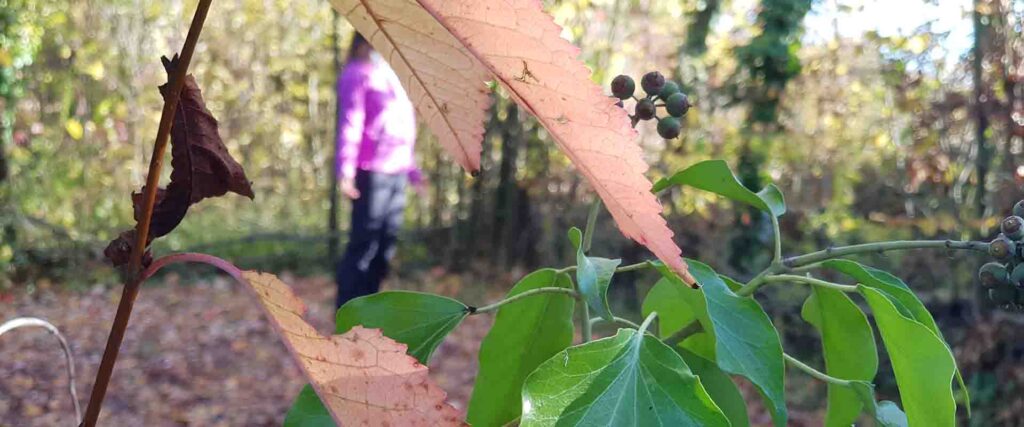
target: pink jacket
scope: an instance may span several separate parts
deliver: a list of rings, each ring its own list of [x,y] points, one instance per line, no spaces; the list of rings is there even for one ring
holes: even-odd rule
[[[413,183],[419,183],[421,175],[416,165],[414,150],[416,139],[416,125],[414,108],[395,74],[382,59],[376,58],[372,60],[354,60],[347,64],[338,80],[337,93],[339,106],[338,119],[337,154],[335,165],[339,177],[354,178],[357,169],[388,174],[407,173]]]

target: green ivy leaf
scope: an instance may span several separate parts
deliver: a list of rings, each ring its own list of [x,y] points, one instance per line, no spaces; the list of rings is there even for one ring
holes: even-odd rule
[[[338,310],[336,318],[336,333],[341,334],[358,325],[368,328],[380,328],[384,335],[408,346],[408,354],[414,357],[422,363],[426,364],[434,350],[444,339],[469,313],[468,306],[456,300],[438,295],[407,291],[389,291],[369,295],[351,300],[345,304]]]
[[[882,338],[890,357],[903,404],[908,420],[915,425],[934,427],[954,426],[956,406],[951,385],[955,370],[955,364],[953,356],[943,340],[925,325],[897,309],[898,299],[881,290],[861,284],[858,289],[871,307]]]
[[[703,293],[699,290],[690,288],[680,281],[676,283],[668,278],[661,278],[647,294],[642,304],[642,313],[645,318],[652,312],[658,312],[658,335],[663,339],[668,337],[677,332],[695,320],[701,324],[703,331],[690,336],[680,343],[682,347],[700,356],[710,360],[715,360],[715,347],[714,328],[708,315]],[[678,279],[670,270],[664,270]],[[659,263],[659,267],[665,267]]]
[[[343,334],[358,324],[368,328],[379,328],[384,335],[408,346],[407,353],[426,365],[434,350],[444,339],[468,314],[468,307],[456,300],[438,295],[405,291],[388,291],[353,299],[338,309],[336,320],[336,333]],[[291,427],[334,426],[329,413],[311,387],[307,384],[296,399],[286,416],[285,425]]]
[[[884,295],[891,299],[896,307],[903,315],[911,318],[926,326],[930,330],[948,347],[933,317],[924,305],[901,279],[881,270],[865,266],[853,261],[842,259],[836,259],[823,262],[824,267],[836,270],[851,277],[862,285],[884,291]],[[967,413],[970,417],[971,406],[968,389],[958,368],[956,368],[956,377],[959,387],[963,391]]]
[[[607,292],[616,268],[620,265],[621,260],[586,256],[581,245],[582,233],[578,228],[574,227],[569,230],[569,237],[577,250],[577,268],[576,273],[579,290],[587,303],[599,316],[608,321],[614,321],[607,298]]]
[[[653,187],[652,192],[659,192],[673,185],[687,185],[702,190],[712,192],[724,197],[747,204],[777,217],[783,215],[786,211],[784,198],[781,192],[774,184],[770,184],[759,192],[755,193],[743,186],[730,169],[725,161],[716,159],[699,162],[669,177],[660,179]]]
[[[494,324],[482,342],[479,353],[480,368],[469,404],[467,421],[472,425],[489,426],[504,425],[519,417],[521,409],[519,396],[526,377],[539,365],[556,353],[572,345],[574,329],[572,318],[575,301],[571,296],[560,294],[540,294],[499,308]],[[550,269],[544,269],[533,272],[521,279],[506,296],[510,297],[534,289],[544,287],[573,288],[569,275]]]
[[[730,421],[732,427],[749,427],[749,422],[746,403],[738,388],[729,375],[722,371],[714,362],[682,348],[677,347],[677,351],[695,375],[697,375],[708,394]]]
[[[784,363],[781,344],[778,333],[768,316],[753,298],[737,296],[729,287],[708,265],[692,260],[687,260],[691,272],[701,286],[707,303],[707,309],[716,337],[716,361],[722,370],[748,378],[759,390],[766,399],[776,426],[785,426],[788,418],[784,395]]]
[[[285,427],[336,427],[333,419],[328,411],[322,403],[311,386],[307,384],[302,389],[296,398],[286,415],[283,425]]]
[[[653,425],[670,426],[729,426],[729,421],[708,395],[698,378],[693,374],[679,355],[657,339],[632,329],[620,329],[616,335],[566,349],[542,364],[527,379],[522,392],[522,426],[597,426],[620,425],[643,426]]]
[[[822,343],[827,373],[834,377],[849,380],[860,380],[870,383],[877,373],[878,359],[873,331],[867,318],[857,305],[842,291],[814,286],[802,309],[802,317],[817,329],[822,337]],[[858,419],[863,405],[862,400],[852,388],[828,383],[828,400],[825,426],[850,426]]]

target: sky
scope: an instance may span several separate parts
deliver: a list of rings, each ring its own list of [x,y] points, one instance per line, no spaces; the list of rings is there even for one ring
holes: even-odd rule
[[[809,41],[821,41],[830,39],[834,37],[833,19],[837,20],[840,36],[856,38],[868,31],[877,30],[881,36],[908,35],[916,28],[931,22],[935,32],[950,32],[944,43],[946,59],[954,60],[968,52],[972,45],[973,28],[970,14],[971,0],[933,0],[929,3],[922,0],[818,0],[805,20],[806,32],[805,38]]]

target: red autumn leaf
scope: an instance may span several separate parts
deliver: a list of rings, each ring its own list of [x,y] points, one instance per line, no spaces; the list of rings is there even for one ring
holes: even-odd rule
[[[379,329],[368,329],[357,326],[344,334],[324,337],[303,319],[305,306],[289,287],[271,274],[243,270],[240,279],[254,291],[277,333],[282,339],[338,425],[447,426],[464,426],[462,413],[445,402],[446,393],[430,380],[427,367],[406,353],[408,347],[384,336]]]
[[[651,183],[644,175],[648,168],[627,115],[590,79],[591,73],[578,58],[579,49],[560,37],[561,29],[543,9],[539,0],[334,0],[333,4],[389,61],[411,93],[421,114],[428,116],[427,123],[444,144],[451,130],[444,125],[465,122],[474,129],[483,121],[484,104],[480,102],[480,82],[485,79],[496,79],[518,104],[531,112],[551,134],[558,145],[597,192],[624,234],[644,245],[690,284],[694,283],[671,232],[661,214],[661,205],[650,191]],[[479,135],[469,132],[455,144],[446,143],[447,150],[466,167],[464,157],[467,151],[474,155],[467,161],[472,172],[479,163]],[[473,150],[464,149],[470,135],[474,138]]]

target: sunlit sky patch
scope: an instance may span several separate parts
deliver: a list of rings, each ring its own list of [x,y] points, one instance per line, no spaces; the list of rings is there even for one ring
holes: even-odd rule
[[[945,51],[938,54],[951,62],[968,53],[972,45],[973,28],[970,14],[971,0],[935,0],[931,2],[920,0],[818,0],[805,20],[805,40],[809,42],[820,42],[834,38],[836,28],[842,38],[858,38],[868,31],[876,31],[882,36],[905,36],[913,34],[915,29],[931,23],[931,30],[938,33],[949,32],[942,44]]]

